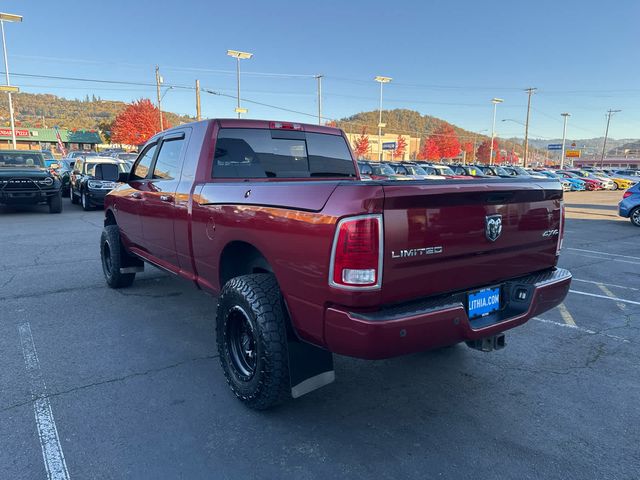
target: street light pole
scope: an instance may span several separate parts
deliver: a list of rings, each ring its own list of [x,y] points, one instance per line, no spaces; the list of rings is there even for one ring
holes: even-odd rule
[[[564,167],[565,151],[566,133],[567,125],[567,121],[570,114],[565,112],[560,115],[564,117],[563,133],[562,146],[561,153],[560,168],[562,171]]]
[[[6,84],[8,88],[10,85],[10,80],[5,36],[4,27],[4,21],[15,22],[22,22],[23,17],[18,15],[2,13],[0,13],[0,26],[2,37],[3,51],[5,68]],[[12,95],[11,91],[7,90],[11,129],[11,133],[13,149],[17,149],[15,127],[14,112],[12,100]]]
[[[316,75],[317,83],[318,106],[318,124],[321,125],[322,123],[322,81],[323,75]]]
[[[528,94],[527,114],[526,116],[525,131],[524,146],[523,165],[526,169],[528,158],[528,134],[530,113],[531,101],[531,96],[536,92],[537,88],[531,87],[525,90]]]
[[[388,83],[393,79],[390,77],[381,76],[377,76],[373,79],[380,83],[380,93],[379,112],[378,135],[379,160],[381,163],[383,157],[382,142],[382,129],[383,125],[382,120],[382,112],[383,90],[383,83]]]
[[[493,165],[493,154],[494,146],[495,130],[496,112],[497,108],[497,104],[502,103],[504,99],[496,98],[492,98],[493,107],[493,111],[492,132],[491,137],[490,152],[489,165]]]
[[[609,128],[611,117],[614,113],[618,113],[622,110],[615,110],[609,109],[607,113],[607,122],[604,140],[602,153],[601,160],[601,170],[603,167],[605,154]]]
[[[252,53],[244,52],[233,50],[227,50],[227,55],[236,58],[237,62],[237,106],[235,110],[240,119],[242,113],[247,113],[247,109],[241,108],[240,97],[240,59],[248,59],[252,58],[253,54]]]

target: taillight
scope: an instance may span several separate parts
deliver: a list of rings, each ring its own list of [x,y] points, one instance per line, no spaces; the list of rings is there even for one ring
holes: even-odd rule
[[[623,197],[621,198],[627,198],[633,194],[634,193],[628,190],[623,193]]]
[[[355,290],[380,288],[382,275],[382,254],[383,248],[382,225],[382,215],[364,215],[355,217],[346,218],[337,223],[331,258],[329,284],[336,287]]]
[[[560,208],[560,218],[559,233],[557,245],[556,255],[559,255],[562,248],[563,241],[564,235],[565,211],[564,203],[561,203]]]
[[[270,122],[270,128],[273,129],[294,130],[303,130],[303,129],[302,125],[296,123],[276,122]]]

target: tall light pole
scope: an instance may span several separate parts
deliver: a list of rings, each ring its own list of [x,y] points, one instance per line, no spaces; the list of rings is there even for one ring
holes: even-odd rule
[[[323,75],[316,75],[315,77],[317,80],[318,111],[318,124],[321,125],[322,123],[322,81]]]
[[[248,59],[252,58],[253,54],[252,53],[244,52],[233,50],[227,50],[227,55],[236,58],[237,62],[237,106],[235,110],[240,119],[242,113],[247,113],[248,109],[241,108],[240,97],[240,60],[244,59]]]
[[[494,98],[490,101],[493,103],[493,111],[492,132],[491,137],[490,152],[489,165],[493,165],[493,156],[495,132],[495,126],[496,116],[497,104],[501,103],[505,100],[498,98]]]
[[[524,90],[528,93],[527,115],[526,116],[525,131],[524,146],[523,165],[526,169],[528,158],[528,133],[530,113],[531,101],[531,96],[536,92],[537,88],[533,87],[528,88]]]
[[[2,39],[4,59],[6,82],[6,86],[9,87],[10,83],[8,61],[4,28],[4,22],[22,22],[23,18],[22,16],[18,15],[4,13],[0,13],[0,27],[2,35]],[[7,89],[10,118],[12,142],[14,149],[17,149],[16,140],[14,113],[12,99],[12,94],[10,90]]]
[[[568,117],[570,116],[570,113],[561,113],[561,116],[564,117],[563,128],[563,133],[562,146],[561,153],[560,168],[562,171],[564,167],[565,151],[566,133]]]
[[[383,150],[382,149],[382,129],[384,124],[382,122],[382,111],[383,89],[383,84],[391,82],[392,78],[383,76],[377,76],[373,79],[380,83],[380,92],[379,113],[378,136],[379,161],[382,161]]]
[[[604,140],[602,153],[601,160],[601,170],[603,167],[605,154],[609,128],[611,117],[612,115],[621,111],[622,110],[615,110],[609,109],[607,112],[607,122]]]

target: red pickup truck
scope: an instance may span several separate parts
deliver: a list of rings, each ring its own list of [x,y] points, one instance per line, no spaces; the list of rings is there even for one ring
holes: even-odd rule
[[[249,407],[263,409],[330,383],[334,378],[332,353],[368,359],[386,358],[463,342],[484,352],[504,347],[504,332],[559,304],[568,292],[571,273],[556,267],[563,237],[563,192],[558,180],[494,178],[475,182],[466,180],[362,181],[343,131],[322,126],[280,122],[224,119],[185,124],[157,134],[143,148],[130,172],[119,175],[120,185],[105,198],[105,218],[100,251],[107,284],[114,288],[128,287],[146,262],[185,279],[217,297],[216,334],[222,367],[233,393]]]

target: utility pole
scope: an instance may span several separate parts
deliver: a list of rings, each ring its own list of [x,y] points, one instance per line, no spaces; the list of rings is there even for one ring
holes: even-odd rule
[[[563,113],[560,115],[564,117],[563,134],[562,146],[560,164],[560,168],[562,171],[564,167],[565,151],[566,133],[568,116],[569,118],[570,114],[571,113]]]
[[[196,120],[199,121],[201,120],[201,110],[200,89],[200,83],[199,79],[196,79],[195,83],[196,95]]]
[[[160,126],[160,131],[164,131],[163,125],[163,121],[161,103],[161,85],[163,81],[162,77],[160,76],[159,67],[160,66],[156,65],[155,72],[157,92],[157,97],[159,114]]]
[[[609,109],[607,112],[607,122],[604,140],[602,153],[601,158],[601,166],[600,164],[601,170],[603,167],[605,154],[609,128],[611,117],[612,115],[621,111],[622,110],[615,110]]]
[[[527,166],[529,145],[528,147],[528,133],[530,114],[531,100],[531,96],[536,92],[537,88],[531,87],[525,90],[528,94],[528,99],[526,120],[525,127],[524,150],[523,161],[523,165],[526,169]]]
[[[318,124],[321,125],[322,123],[322,81],[323,75],[316,75],[315,77],[317,80],[317,84],[318,106]]]

